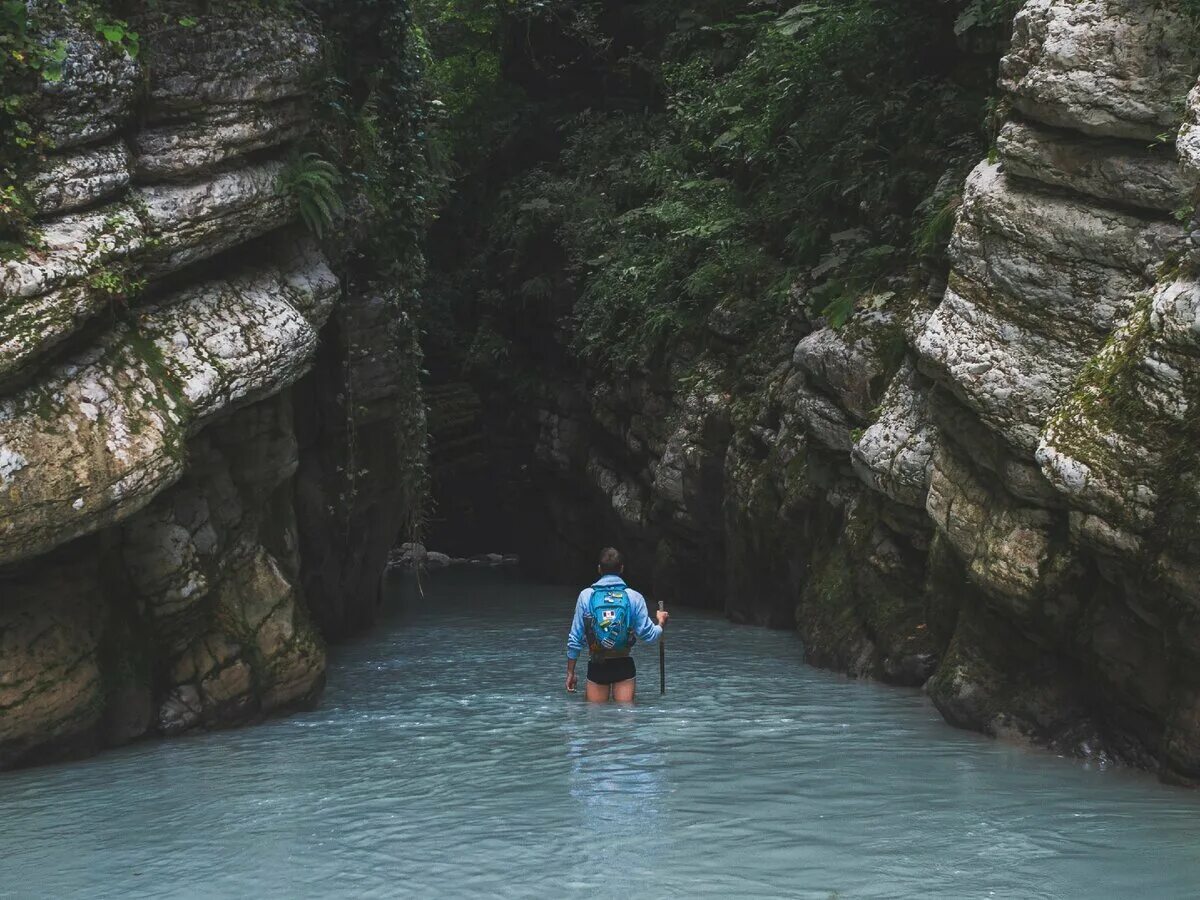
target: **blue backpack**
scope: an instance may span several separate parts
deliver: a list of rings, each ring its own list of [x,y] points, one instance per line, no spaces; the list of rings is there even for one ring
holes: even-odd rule
[[[627,586],[621,582],[609,585],[592,585],[592,593],[584,619],[588,643],[591,652],[605,654],[627,652],[637,640],[631,629],[632,609]]]

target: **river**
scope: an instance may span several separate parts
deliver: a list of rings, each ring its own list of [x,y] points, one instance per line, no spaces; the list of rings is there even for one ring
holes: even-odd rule
[[[656,648],[638,646],[640,697],[635,707],[591,706],[563,690],[562,647],[575,589],[530,585],[504,573],[454,572],[427,579],[424,600],[398,578],[384,627],[332,652],[328,689],[319,709],[251,727],[134,745],[89,760],[0,775],[0,897],[314,897],[473,896],[925,898],[1183,898],[1200,893],[1200,794],[1161,785],[1148,776],[1009,746],[946,726],[921,693],[854,681],[803,665],[795,635],[729,624],[716,615],[677,609],[667,644],[668,693],[658,696]]]

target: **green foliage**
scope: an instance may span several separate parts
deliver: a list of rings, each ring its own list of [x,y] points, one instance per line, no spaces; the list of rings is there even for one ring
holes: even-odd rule
[[[509,106],[512,92],[501,76],[499,37],[500,7],[488,0],[416,0],[414,7],[416,19],[429,54],[425,77],[435,113],[435,129],[444,143],[444,158],[460,160],[471,157],[493,140],[499,123],[494,116],[495,111]]]
[[[855,312],[857,300],[853,293],[848,292],[845,288],[840,285],[834,298],[821,308],[820,314],[826,319],[830,326],[836,330],[842,328]]]
[[[951,192],[936,192],[917,208],[917,225],[914,234],[914,248],[922,257],[939,257],[950,240],[962,202],[962,196],[958,189],[957,182]]]
[[[283,194],[292,198],[297,204],[302,219],[315,237],[322,238],[326,230],[345,209],[338,190],[344,179],[335,166],[322,158],[315,151],[294,154],[280,175],[279,188]]]
[[[887,288],[888,279],[897,266],[897,259],[901,255],[896,247],[889,245],[879,245],[860,251],[838,268],[837,272],[812,289],[808,297],[811,310],[818,313],[834,329],[841,329],[859,309],[879,310],[887,306],[896,296],[896,292]]]
[[[31,109],[33,95],[40,77],[50,82],[60,80],[67,51],[64,41],[49,43],[42,40],[28,14],[24,0],[3,0],[0,4],[0,250],[17,245],[28,226],[32,208],[24,191],[22,174],[38,151],[39,142]]]
[[[134,299],[144,291],[146,284],[145,279],[134,278],[125,267],[116,266],[102,268],[93,272],[88,276],[87,283],[90,288],[107,299],[114,311],[125,311]]]
[[[90,23],[98,35],[132,59],[136,59],[139,55],[141,50],[140,35],[132,29],[128,22],[120,19],[107,19],[99,18],[94,15],[89,17]]]
[[[429,168],[425,150],[425,124],[429,103],[422,80],[427,54],[409,4],[400,0],[308,0],[306,5],[323,19],[329,44],[328,74],[322,87],[321,120],[316,142],[321,157],[337,161],[347,180],[346,186],[366,207],[355,211],[355,252],[360,253],[362,279],[378,283],[403,306],[414,305],[424,268],[421,248],[428,212]]]
[[[392,315],[385,325],[390,342],[403,356],[414,358],[413,365],[400,367],[404,376],[419,369],[417,318],[420,285],[425,274],[422,244],[428,216],[429,170],[424,134],[429,101],[421,81],[427,53],[407,0],[307,0],[305,6],[322,20],[327,41],[327,71],[320,88],[314,154],[304,168],[311,173],[317,161],[338,160],[343,192],[353,206],[340,235],[326,235],[350,290],[376,295],[390,302]],[[399,418],[401,435],[408,452],[394,474],[405,495],[401,502],[409,518],[401,530],[408,539],[417,539],[426,513],[427,477],[424,462],[424,408],[419,384],[406,384],[398,395],[411,404]],[[346,418],[345,483],[343,496],[348,538],[360,466],[357,457],[357,434],[361,411],[353,361],[360,350],[352,345],[345,348],[344,389]],[[306,179],[330,203],[330,171],[321,167],[322,173]]]
[[[781,296],[786,283],[779,260],[753,238],[755,226],[752,205],[732,181],[722,177],[699,177],[677,154],[677,148],[647,135],[650,152],[639,150],[639,130],[619,115],[606,120],[601,141],[598,125],[579,133],[564,156],[570,165],[578,155],[594,156],[599,148],[609,148],[608,158],[577,166],[585,175],[572,181],[565,196],[570,205],[561,233],[583,286],[575,310],[577,348],[582,352],[594,352],[614,368],[632,368],[677,334],[701,325],[709,311],[721,302]],[[646,122],[645,127],[655,129],[660,123]]]
[[[139,36],[126,21],[110,16],[98,3],[62,0],[31,9],[23,0],[0,0],[0,253],[14,252],[30,240],[32,205],[24,187],[29,169],[44,150],[33,109],[40,82],[55,83],[62,79],[69,46],[60,38],[50,39],[50,30],[64,19],[68,10],[75,21],[92,30],[117,52],[136,58],[140,50]]]
[[[926,0],[828,0],[800,3],[718,1],[626,5],[619,40],[604,32],[612,20],[600,14],[571,18],[560,3],[518,13],[468,0],[420,0],[446,107],[438,132],[449,133],[456,178],[433,244],[435,260],[444,240],[446,265],[432,292],[450,306],[443,318],[473,317],[491,329],[528,330],[530,322],[570,324],[574,353],[615,371],[640,366],[676,342],[703,342],[714,310],[749,310],[768,332],[787,306],[789,291],[827,252],[834,232],[863,227],[874,250],[857,255],[812,294],[812,311],[840,327],[857,309],[889,293],[885,282],[923,256],[940,260],[958,203],[934,190],[946,171],[962,172],[983,154],[986,144],[978,123],[994,77],[994,57],[972,58],[960,36],[993,28],[1002,33],[1017,3]],[[474,248],[469,267],[463,265],[463,246]]]

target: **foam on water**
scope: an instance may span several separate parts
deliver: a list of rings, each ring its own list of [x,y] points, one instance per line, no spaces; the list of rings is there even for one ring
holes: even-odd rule
[[[730,625],[717,616],[677,610],[668,644],[668,695],[657,696],[657,650],[637,648],[642,694],[635,707],[593,706],[563,691],[562,647],[576,590],[531,586],[500,574],[450,573],[427,582],[424,601],[405,586],[385,627],[333,653],[328,690],[319,710],[253,727],[129,747],[89,761],[0,775],[0,897],[448,896],[674,896],[860,898],[931,897],[1192,897],[1200,893],[1200,795],[1165,787],[1144,774],[1099,768],[998,743],[946,726],[920,693],[855,682],[802,665],[799,642],[790,634]]]

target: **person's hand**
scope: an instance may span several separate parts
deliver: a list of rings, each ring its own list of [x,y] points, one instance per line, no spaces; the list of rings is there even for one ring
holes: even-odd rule
[[[658,623],[660,627],[665,626],[669,619],[669,613],[665,610],[658,610],[656,613]]]
[[[567,673],[566,680],[566,690],[569,692],[574,692],[576,691],[578,679],[576,673],[572,671]]]

